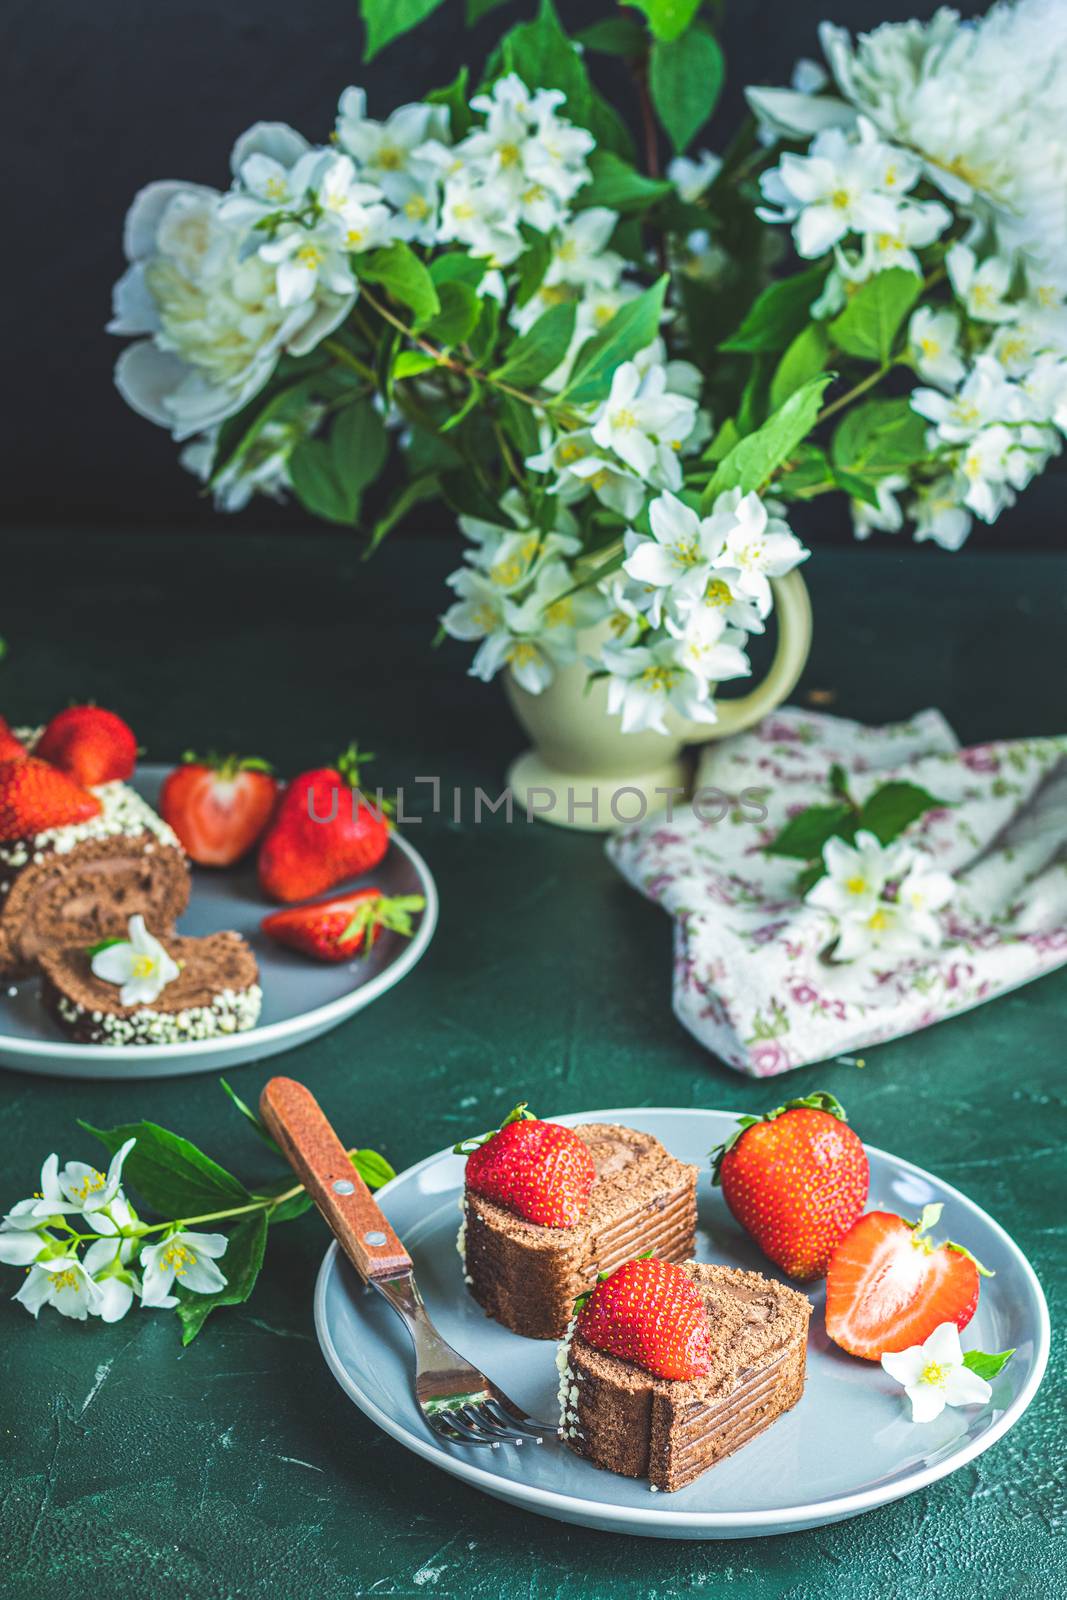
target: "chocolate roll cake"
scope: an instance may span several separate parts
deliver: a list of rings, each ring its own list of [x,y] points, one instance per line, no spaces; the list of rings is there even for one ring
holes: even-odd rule
[[[678,1491],[762,1432],[800,1400],[805,1382],[807,1329],[812,1305],[803,1294],[755,1273],[689,1261],[684,1267],[704,1301],[711,1331],[711,1362],[705,1376],[683,1380],[664,1379],[587,1343],[572,1327],[560,1350],[560,1438],[565,1445],[597,1466],[633,1478],[648,1478],[653,1490]]]
[[[494,1202],[467,1191],[461,1204],[464,1218],[458,1243],[465,1262],[465,1278],[471,1293],[488,1314],[513,1331],[531,1338],[562,1338],[571,1320],[575,1299],[604,1273],[648,1250],[666,1261],[679,1262],[691,1258],[695,1249],[697,1168],[678,1161],[651,1135],[617,1125],[586,1124],[572,1130],[588,1145],[596,1172],[585,1216],[575,1228],[548,1227],[528,1222]]]
[[[41,1000],[63,1030],[78,1043],[116,1045],[181,1043],[220,1037],[252,1028],[258,1020],[262,999],[256,960],[245,940],[236,932],[222,931],[199,939],[172,935],[166,939],[166,951],[181,967],[180,975],[165,986],[150,1005],[123,1006],[118,987],[92,974],[89,952],[82,946],[40,953],[39,960],[43,978]]]
[[[117,780],[92,790],[102,804],[100,814],[83,823],[54,828],[28,839],[0,840],[0,978],[19,978],[37,971],[42,956],[76,946],[83,949],[104,938],[124,933],[130,915],[140,912],[154,929],[166,934],[188,903],[190,884],[185,855],[174,832],[131,787]]]

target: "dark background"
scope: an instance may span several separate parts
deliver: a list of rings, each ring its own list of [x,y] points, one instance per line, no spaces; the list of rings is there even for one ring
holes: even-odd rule
[[[375,116],[450,80],[463,60],[478,66],[504,27],[533,14],[537,0],[512,0],[467,31],[462,0],[448,0],[434,16],[364,67],[357,0],[92,0],[7,0],[2,101],[8,112],[6,217],[7,462],[0,494],[6,522],[139,527],[212,524],[219,535],[271,526],[307,527],[306,513],[259,500],[237,518],[218,515],[183,468],[168,434],[130,413],[111,385],[111,369],[121,343],[104,333],[112,284],[124,268],[120,234],[133,192],[154,178],[179,177],[226,187],[232,140],[254,120],[286,120],[317,141],[328,135],[341,89],[363,82]],[[703,142],[720,149],[740,116],[745,82],[786,83],[798,55],[819,55],[815,27],[823,15],[857,30],[933,10],[921,0],[728,0],[723,39],[728,65],[727,91]],[[971,543],[981,547],[1060,544],[1062,477],[1045,475],[994,528],[977,527]],[[850,538],[844,506],[807,507],[804,534],[820,543]],[[616,10],[610,0],[557,0],[564,24],[573,32]],[[624,71],[597,55],[593,71],[618,105],[628,109],[633,91]],[[449,512],[430,507],[414,520],[430,531],[449,531]]]

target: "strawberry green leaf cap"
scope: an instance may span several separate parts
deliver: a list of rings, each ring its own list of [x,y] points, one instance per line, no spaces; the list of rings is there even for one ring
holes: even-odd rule
[[[425,909],[425,899],[420,895],[405,896],[368,898],[362,902],[340,937],[339,943],[344,944],[362,935],[371,935],[379,928],[387,929],[407,938],[413,934],[412,916]],[[368,951],[372,941],[368,938],[366,947]]]
[[[814,1091],[807,1096],[790,1100],[760,1116],[746,1115],[739,1118],[737,1126],[724,1142],[712,1149],[709,1153],[712,1164],[712,1183],[714,1187],[721,1183],[721,1168],[724,1157],[738,1142],[749,1128],[758,1124],[772,1122],[790,1111],[802,1109],[822,1111],[837,1118],[847,1124],[848,1118],[844,1108],[834,1095],[827,1091]]]
[[[917,1222],[906,1224],[914,1230],[914,1242],[916,1246],[931,1253],[938,1248],[927,1236],[929,1230],[937,1226],[943,1211],[943,1202],[925,1204]],[[950,1240],[943,1241],[944,1247],[962,1255],[972,1262],[980,1276],[991,1277],[996,1275],[994,1271],[986,1268],[967,1248]]]
[[[527,1102],[521,1102],[515,1106],[498,1127],[477,1136],[471,1136],[453,1146],[453,1153],[467,1156],[486,1143],[505,1127],[517,1121],[525,1120],[536,1121],[537,1119],[533,1113],[529,1112]]]
[[[273,771],[272,764],[259,757],[243,757],[233,753],[222,755],[214,751],[209,751],[206,756],[201,756],[191,750],[186,750],[180,759],[183,765],[205,766],[218,773],[223,780],[230,780],[243,771],[251,771],[270,775]]]

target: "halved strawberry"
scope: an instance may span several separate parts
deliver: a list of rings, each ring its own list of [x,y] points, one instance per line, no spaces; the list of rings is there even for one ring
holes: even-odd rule
[[[926,1206],[918,1223],[910,1223],[895,1214],[875,1210],[859,1219],[836,1247],[827,1270],[825,1319],[828,1336],[850,1354],[872,1360],[922,1344],[939,1325],[950,1321],[962,1330],[973,1317],[979,1300],[980,1275],[991,1276],[964,1248],[947,1241],[937,1246],[926,1231],[937,1224],[942,1210],[941,1203]]]
[[[187,854],[199,865],[224,867],[234,864],[252,849],[271,820],[279,788],[268,763],[258,758],[210,754],[203,759],[188,751],[183,757],[183,764],[166,776],[160,795],[160,811],[165,821],[173,828]]]
[[[456,1153],[467,1154],[466,1184],[468,1191],[502,1206],[526,1221],[548,1227],[563,1228],[576,1227],[587,1211],[595,1170],[589,1147],[576,1133],[562,1125],[533,1118],[524,1103],[515,1107],[499,1130],[467,1140],[453,1147]]]
[[[630,1261],[600,1281],[580,1306],[575,1331],[585,1342],[668,1380],[688,1380],[708,1373],[713,1338],[705,1304],[688,1275],[679,1265],[644,1257]]]
[[[279,942],[319,960],[340,962],[369,951],[384,928],[409,938],[413,932],[412,915],[426,908],[423,896],[384,897],[379,889],[367,888],[313,904],[285,909],[268,916],[261,921],[262,930]]]

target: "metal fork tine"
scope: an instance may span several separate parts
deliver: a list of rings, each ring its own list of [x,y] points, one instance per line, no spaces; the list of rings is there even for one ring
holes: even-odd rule
[[[477,1432],[461,1424],[455,1415],[445,1415],[438,1413],[425,1418],[433,1431],[449,1442],[465,1446],[478,1445],[498,1448],[502,1441]]]
[[[526,1437],[541,1442],[546,1431],[544,1427],[515,1408],[500,1395],[495,1393],[492,1400],[480,1408],[487,1420],[493,1420],[503,1427],[510,1433],[521,1433]]]
[[[489,1401],[472,1406],[465,1414],[473,1427],[503,1442],[509,1442],[518,1446],[532,1437],[518,1428],[495,1410]]]

